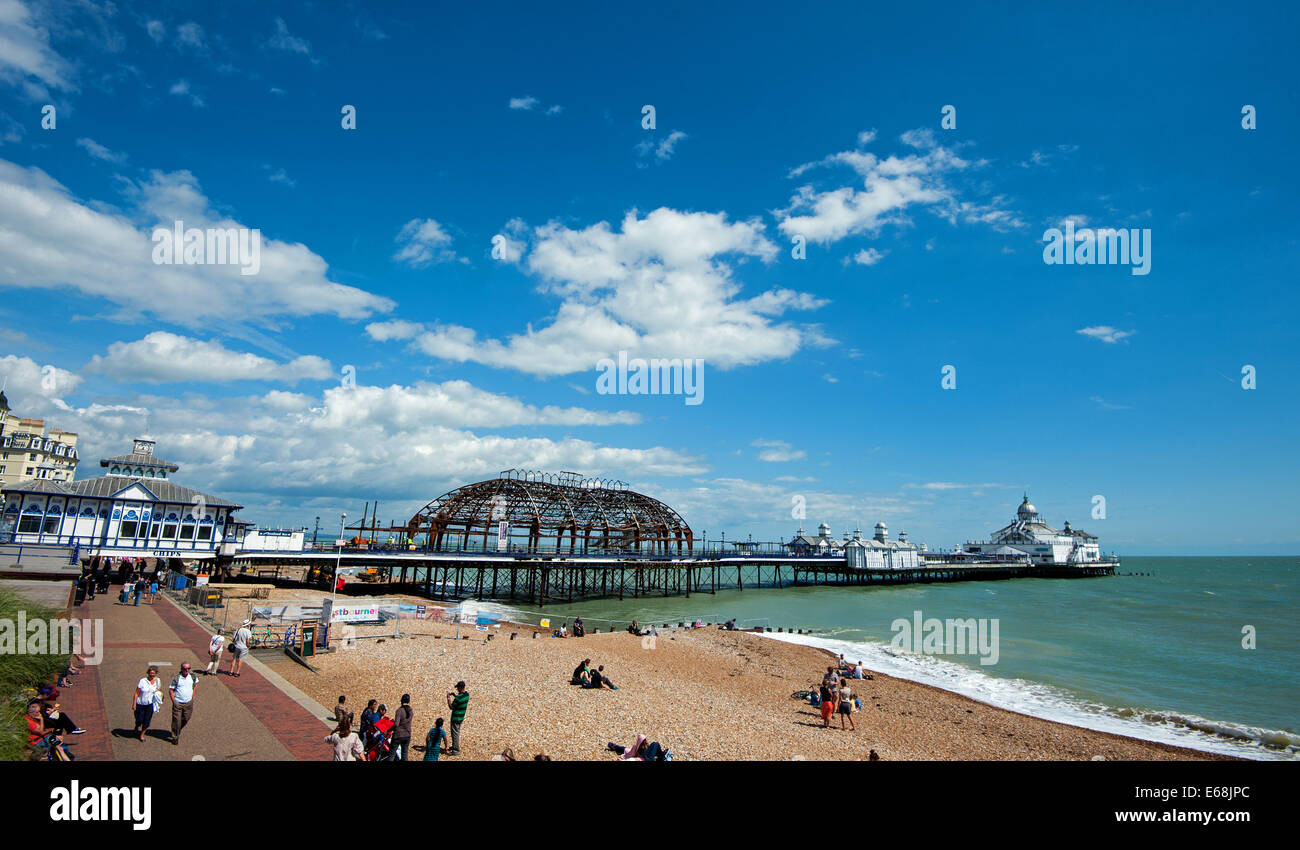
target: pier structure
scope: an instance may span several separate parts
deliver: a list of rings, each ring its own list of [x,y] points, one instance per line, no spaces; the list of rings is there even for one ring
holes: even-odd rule
[[[677,510],[616,480],[510,469],[491,479],[459,487],[429,502],[405,524],[378,528],[373,515],[351,528],[361,532],[341,547],[301,551],[244,551],[233,556],[234,571],[281,579],[289,570],[327,588],[341,574],[353,588],[359,585],[385,594],[401,590],[439,600],[492,599],[526,602],[534,606],[599,598],[634,598],[714,593],[719,590],[818,585],[878,585],[1039,577],[1081,577],[1113,574],[1117,561],[1065,566],[1034,563],[1030,558],[964,554],[921,558],[906,540],[890,544],[911,553],[911,557],[884,559],[846,558],[844,550],[787,543],[701,542]],[[873,544],[883,547],[886,534],[880,524]]]

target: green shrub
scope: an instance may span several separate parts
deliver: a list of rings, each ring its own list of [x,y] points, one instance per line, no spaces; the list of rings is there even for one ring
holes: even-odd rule
[[[34,655],[0,654],[0,761],[23,760],[27,747],[26,705],[40,686],[52,682],[68,660],[67,655]],[[16,622],[20,611],[25,611],[27,620],[38,618],[49,619],[60,615],[59,613],[32,603],[0,586],[0,618]]]

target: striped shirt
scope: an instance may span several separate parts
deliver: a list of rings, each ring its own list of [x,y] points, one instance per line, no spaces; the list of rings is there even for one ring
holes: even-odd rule
[[[462,722],[466,714],[470,694],[466,691],[456,694],[452,701],[451,722],[457,723]]]

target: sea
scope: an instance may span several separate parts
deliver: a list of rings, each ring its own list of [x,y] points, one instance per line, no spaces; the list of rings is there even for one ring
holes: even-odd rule
[[[1080,579],[1020,579],[893,586],[758,588],[679,597],[589,601],[545,609],[553,626],[581,615],[591,628],[636,620],[660,625],[699,620],[716,624],[734,618],[740,627],[772,627],[771,638],[821,647],[875,671],[957,692],[993,706],[1072,725],[1201,750],[1263,760],[1300,760],[1300,557],[1127,557],[1115,576]],[[914,643],[911,634],[918,621],[982,620],[990,642],[996,620],[997,656],[968,647]],[[803,629],[805,634],[776,633],[777,629]]]

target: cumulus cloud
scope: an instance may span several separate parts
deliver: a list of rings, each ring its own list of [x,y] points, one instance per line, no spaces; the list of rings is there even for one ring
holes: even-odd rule
[[[415,348],[435,357],[456,362],[474,362],[541,375],[558,375],[595,369],[597,361],[626,350],[633,357],[703,357],[709,365],[724,368],[788,357],[802,346],[825,343],[813,329],[772,320],[788,310],[812,310],[826,303],[808,294],[779,289],[743,299],[732,265],[753,257],[769,263],[778,253],[758,221],[730,221],[724,213],[688,213],[662,208],[643,216],[630,211],[616,231],[605,221],[577,231],[554,221],[534,229],[523,269],[540,280],[540,291],[561,299],[553,320],[543,327],[530,327],[505,339],[480,339],[473,328],[440,324],[415,328],[412,323],[373,323],[366,329],[374,339],[410,339]]]
[[[0,356],[0,378],[12,410],[20,416],[38,416],[42,414],[26,412],[29,407],[37,410],[44,409],[51,401],[76,391],[83,381],[81,377],[67,370],[56,367],[51,364],[40,364],[30,358],[12,355]]]
[[[1077,330],[1076,333],[1110,344],[1118,343],[1135,334],[1135,331],[1123,331],[1107,325],[1092,326]]]
[[[982,161],[973,162],[959,156],[954,149],[938,144],[929,130],[912,130],[899,138],[912,152],[882,157],[860,148],[875,140],[874,131],[859,135],[859,149],[835,153],[792,169],[789,176],[798,177],[823,168],[848,167],[860,178],[860,185],[846,185],[823,190],[806,183],[798,188],[785,209],[775,211],[781,231],[788,236],[801,235],[816,243],[832,243],[856,235],[877,233],[886,224],[905,224],[907,212],[913,208],[925,209],[953,223],[980,223],[1001,231],[1024,225],[1017,215],[1006,207],[1006,199],[999,196],[987,202],[963,200],[951,177],[983,165]]]
[[[329,361],[313,355],[301,356],[287,363],[279,363],[254,354],[227,349],[219,342],[201,340],[161,331],[156,331],[135,342],[116,342],[110,345],[106,355],[95,355],[85,368],[88,373],[106,375],[123,381],[156,383],[173,382],[226,382],[244,380],[267,380],[293,383],[305,379],[328,379],[335,376]]]
[[[152,172],[144,182],[128,184],[129,216],[98,202],[82,202],[44,171],[0,160],[0,287],[49,289],[66,287],[118,306],[117,318],[134,320],[146,314],[191,328],[234,318],[271,327],[277,318],[326,314],[348,319],[364,319],[393,309],[391,300],[329,280],[327,263],[304,244],[285,242],[262,236],[259,273],[245,276],[235,264],[161,265],[153,263],[153,228],[171,229],[177,219],[187,227],[240,228],[241,223],[216,213],[191,172]]]

